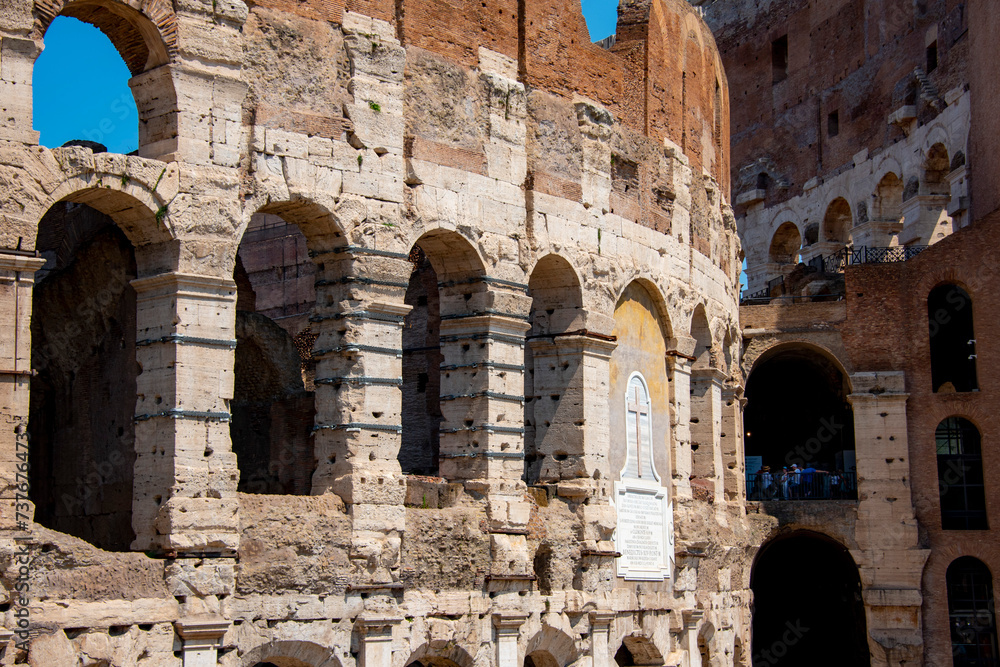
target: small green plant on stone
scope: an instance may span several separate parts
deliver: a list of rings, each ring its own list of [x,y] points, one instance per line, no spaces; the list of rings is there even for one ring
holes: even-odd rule
[[[156,211],[155,216],[157,223],[160,224],[162,223],[168,211],[167,206],[163,205]]]
[[[357,161],[360,169],[363,163],[363,156],[359,154],[357,157]]]
[[[426,494],[424,494],[423,497],[422,502],[422,506],[421,504],[422,509],[429,509],[429,505]]]
[[[381,108],[379,104],[375,102],[369,100],[368,104],[370,109],[376,112],[380,112]]]

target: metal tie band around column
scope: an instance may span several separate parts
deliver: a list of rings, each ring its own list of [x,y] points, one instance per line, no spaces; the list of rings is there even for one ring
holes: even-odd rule
[[[331,315],[314,315],[309,318],[310,322],[317,323],[330,320],[352,319],[371,320],[400,324],[404,324],[404,316],[400,315],[363,310],[344,313],[339,313]]]
[[[520,337],[506,335],[502,334],[484,333],[479,333],[475,334],[467,334],[440,336],[440,342],[456,342],[464,340],[490,340],[504,343],[515,344],[523,347],[524,343],[524,339]]]
[[[475,452],[477,453],[459,454],[439,454],[439,458],[444,459],[473,458],[501,459],[520,460],[524,459],[524,452]]]
[[[154,339],[146,339],[136,342],[136,347],[141,347],[150,346],[156,344],[165,344],[174,343],[182,345],[192,345],[208,347],[216,347],[226,349],[235,349],[237,345],[237,339],[215,339],[195,337],[178,334],[173,334]]]
[[[530,317],[509,312],[494,310],[496,309],[487,309],[480,311],[476,311],[469,313],[446,315],[440,317],[441,321],[448,320],[456,320],[487,316],[493,316],[502,317],[524,321],[530,321]]]
[[[336,430],[357,431],[366,430],[384,432],[390,432],[398,434],[402,433],[402,425],[390,425],[367,423],[357,423],[353,422],[349,423],[332,425],[317,425],[313,427],[311,433],[315,433],[322,430]]]
[[[358,376],[344,376],[340,377],[323,378],[315,380],[315,384],[320,385],[330,385],[349,384],[363,386],[402,386],[403,381],[402,378],[389,378]]]
[[[523,435],[525,430],[521,427],[507,427],[490,424],[482,424],[484,425],[457,428],[451,429],[441,429],[439,433],[447,433],[449,434],[463,432],[473,432],[484,431],[488,433],[502,433]]]
[[[226,412],[203,412],[172,409],[156,413],[140,415],[136,415],[133,419],[136,422],[140,422],[158,418],[189,419],[196,419],[217,420],[221,422],[230,422],[232,418],[230,413]]]
[[[527,294],[529,290],[529,285],[487,276],[480,276],[458,281],[442,281],[438,283],[438,287],[449,287],[458,285],[479,283],[480,282],[489,285],[494,285],[502,287],[506,287],[522,291]]]
[[[321,350],[313,352],[313,356],[317,357],[340,353],[363,352],[369,352],[379,354],[393,355],[400,358],[404,351],[400,348],[391,348],[363,345],[345,345],[334,348]]]
[[[440,366],[440,371],[449,371],[470,368],[490,368],[498,370],[521,371],[525,370],[524,365],[508,364],[498,362],[486,361],[459,365],[444,365]]]
[[[349,276],[334,280],[320,279],[313,284],[315,288],[338,285],[358,283],[358,284],[408,289],[409,284],[405,282],[400,282],[384,281],[362,277]]]
[[[504,401],[524,403],[524,396],[516,395],[511,395],[490,391],[482,391],[473,393],[454,395],[449,395],[440,397],[440,401],[450,401],[465,398],[479,398],[484,397]]]

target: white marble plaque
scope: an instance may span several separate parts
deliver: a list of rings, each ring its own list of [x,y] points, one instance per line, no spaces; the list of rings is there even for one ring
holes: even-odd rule
[[[617,529],[615,534],[616,548],[622,555],[617,559],[618,575],[628,580],[662,580],[670,577],[674,557],[672,508],[667,499],[666,490],[660,486],[633,484],[626,481],[616,483],[616,505],[618,516]]]

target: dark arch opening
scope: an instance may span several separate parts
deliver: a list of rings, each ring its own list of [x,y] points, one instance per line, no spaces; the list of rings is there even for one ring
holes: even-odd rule
[[[775,232],[772,238],[769,253],[769,258],[772,263],[787,264],[796,263],[798,259],[801,239],[797,226],[791,222],[784,222]]]
[[[853,225],[853,217],[850,206],[844,198],[836,198],[828,207],[824,217],[822,226],[824,241],[841,243],[846,244],[850,242],[850,231]]]
[[[976,667],[997,665],[1000,657],[997,638],[995,610],[993,594],[992,575],[988,567],[976,558],[966,556],[957,559],[950,564],[946,574],[953,661],[954,667]]]
[[[32,446],[30,476],[36,523],[69,534],[109,551],[127,551],[135,537],[132,526],[132,504],[135,451],[135,426],[136,383],[140,371],[136,359],[136,292],[130,283],[138,276],[134,246],[110,217],[84,204],[58,202],[40,220],[36,247],[48,263],[37,273],[32,302],[32,367],[38,373],[31,381],[28,433]]]
[[[398,458],[403,473],[409,474],[437,476],[439,472],[441,410],[440,406],[441,364],[443,360],[440,343],[440,297],[437,274],[422,247],[416,244],[409,255],[413,268],[403,302],[412,308],[405,318],[402,339],[403,350],[402,369],[402,418],[403,430]]]
[[[964,289],[955,284],[944,284],[934,288],[928,296],[928,313],[931,362],[932,386],[934,392],[969,392],[978,390],[972,299]]]
[[[239,246],[234,277],[237,287],[235,389],[231,409],[230,434],[240,473],[239,491],[247,493],[308,495],[311,490],[312,477],[316,464],[310,435],[315,419],[315,361],[313,349],[316,337],[309,319],[315,305],[316,266],[308,254],[306,239],[299,227],[274,214],[258,213],[253,216]]]
[[[950,185],[947,178],[951,162],[947,148],[939,142],[929,149],[924,165],[924,184],[927,194],[934,195],[950,195]]]
[[[865,614],[858,569],[846,548],[821,534],[799,531],[773,540],[764,546],[756,558],[751,577],[753,605],[752,665],[784,666],[839,667],[843,665],[862,667],[870,665]]]
[[[748,378],[746,392],[748,402],[744,413],[748,487],[753,499],[821,499],[853,496],[856,469],[853,414],[847,399],[849,388],[844,374],[834,361],[809,347],[783,348],[759,360]],[[780,481],[779,477],[785,467],[791,471],[793,465],[806,471],[812,468],[820,472]],[[774,484],[765,484],[761,478],[765,466],[771,474]]]
[[[988,526],[980,432],[971,422],[960,417],[949,417],[939,424],[935,433],[942,526],[944,530],[987,530]]]

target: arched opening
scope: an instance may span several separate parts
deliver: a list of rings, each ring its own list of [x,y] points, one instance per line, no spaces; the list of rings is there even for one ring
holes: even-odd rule
[[[819,238],[819,225],[816,223],[812,223],[806,226],[803,236],[803,247],[807,247],[818,242]]]
[[[844,198],[836,198],[828,207],[824,216],[822,227],[823,241],[834,242],[842,244],[849,244],[853,218],[850,206]]]
[[[523,661],[523,667],[562,667],[549,651],[541,650],[537,650],[527,655],[526,655]]]
[[[988,530],[981,442],[981,435],[975,425],[962,417],[949,417],[939,424],[935,433],[942,526],[944,530]]]
[[[457,480],[467,474],[475,476],[482,463],[478,456],[480,431],[489,418],[480,408],[485,392],[489,391],[490,337],[474,319],[485,312],[486,277],[484,269],[474,248],[457,233],[438,230],[425,234],[417,240],[410,255],[413,268],[404,302],[414,308],[406,315],[403,326],[402,437],[398,458],[403,473],[439,476]]]
[[[309,495],[316,464],[310,435],[316,415],[315,392],[316,366],[314,347],[317,336],[309,319],[316,302],[316,266],[309,256],[306,237],[298,226],[273,213],[259,212],[252,217],[238,249],[234,278],[237,284],[235,372],[235,391],[231,406],[230,433],[240,472],[239,491],[247,493]]]
[[[856,491],[856,471],[853,414],[847,398],[850,392],[848,381],[841,369],[830,357],[806,346],[782,346],[761,357],[748,377],[746,392],[747,404],[744,415],[747,487],[751,500],[796,500],[852,498]]]
[[[708,320],[704,305],[699,304],[695,309],[692,319],[691,334],[695,341],[694,355],[695,359],[692,363],[693,369],[706,369],[714,366],[714,352],[712,336],[709,326]]]
[[[953,662],[954,667],[976,667],[994,665],[1000,660],[996,629],[996,620],[993,594],[992,575],[988,567],[976,558],[966,556],[957,559],[950,564],[946,574]]]
[[[923,183],[926,194],[931,195],[950,195],[950,185],[948,178],[951,163],[948,150],[942,143],[936,143],[929,150],[924,165]]]
[[[821,534],[800,531],[775,539],[763,546],[755,560],[751,576],[753,606],[752,665],[836,667],[843,665],[862,667],[871,665],[861,584],[857,567],[846,548]]]
[[[902,208],[904,186],[902,180],[895,173],[889,172],[880,180],[876,190],[876,194],[874,218],[877,222],[900,223],[903,217]]]
[[[579,464],[575,457],[582,454],[582,432],[583,406],[580,400],[560,400],[552,397],[568,396],[568,390],[580,384],[582,356],[563,344],[559,336],[581,327],[582,293],[576,273],[566,260],[556,255],[548,255],[539,261],[529,279],[529,294],[531,298],[530,329],[524,355],[524,374],[525,482],[536,485],[543,476],[547,480],[575,477],[579,471],[569,469]]]
[[[239,663],[243,667],[341,667],[335,649],[324,646],[307,641],[285,640],[276,641],[256,647],[245,653]]]
[[[136,104],[127,82],[131,75],[125,62],[107,36],[94,26],[67,16],[59,16],[50,25],[45,36],[45,49],[35,62],[33,72],[33,126],[40,134],[40,144],[52,148],[74,140],[89,141],[104,147],[110,152],[125,154],[136,150],[138,145],[138,121]],[[72,113],[67,113],[67,100],[72,100]]]
[[[123,3],[100,0],[94,2],[54,3],[35,3],[36,40],[44,37],[47,56],[39,57],[33,73],[33,123],[50,138],[42,142],[59,146],[68,139],[92,141],[117,152],[131,152],[134,148],[142,157],[165,158],[177,151],[177,102],[172,79],[166,66],[177,49],[177,21],[171,10],[159,9],[155,22],[146,14]],[[73,105],[67,105],[65,100],[82,81],[84,88]],[[57,125],[69,130],[76,136],[60,135]],[[64,112],[71,106],[74,111],[71,118]],[[65,57],[69,49],[69,58],[59,61],[60,53]],[[78,113],[78,108],[89,109],[89,113]]]
[[[973,305],[970,295],[960,286],[952,284],[943,284],[933,288],[928,297],[929,338],[931,361],[932,387],[934,392],[969,392],[978,390],[976,362],[976,344],[973,320]]]
[[[615,661],[619,667],[659,666],[665,663],[661,652],[650,639],[641,635],[631,635],[624,638],[622,643],[615,655]]]
[[[47,263],[36,275],[32,307],[32,367],[38,374],[32,378],[28,431],[31,443],[31,494],[37,524],[78,537],[108,551],[127,551],[135,537],[132,526],[132,504],[135,455],[135,412],[137,379],[140,372],[136,359],[136,293],[130,282],[138,276],[134,246],[112,218],[85,204],[62,201],[52,206],[40,221],[36,246]]]
[[[772,263],[785,264],[797,263],[799,258],[799,251],[801,244],[801,238],[797,226],[791,222],[785,222],[775,231],[770,245],[769,258]]]
[[[437,475],[439,467],[441,410],[440,405],[441,388],[440,299],[437,274],[422,248],[416,244],[410,254],[410,260],[413,266],[404,301],[413,308],[406,316],[403,329],[402,442],[398,456],[403,473],[422,475]]]

